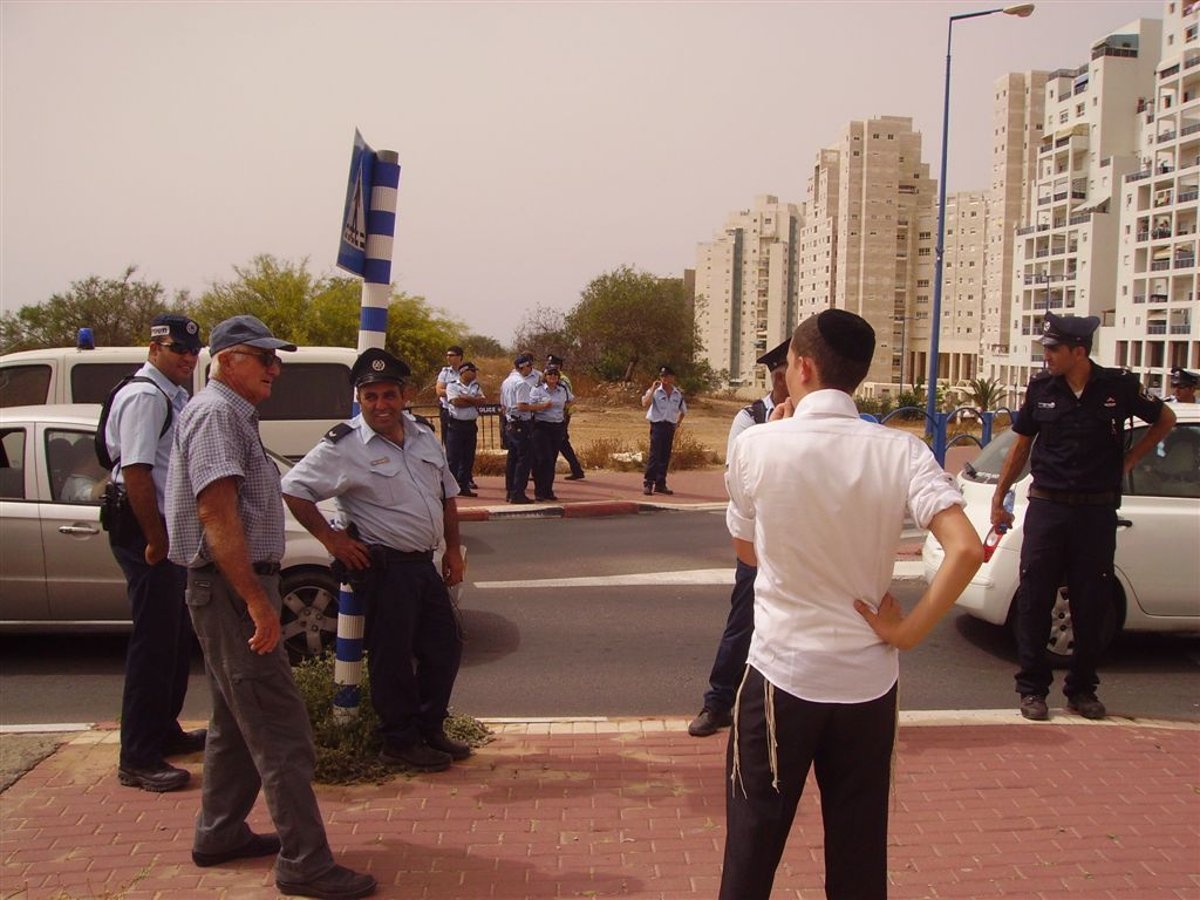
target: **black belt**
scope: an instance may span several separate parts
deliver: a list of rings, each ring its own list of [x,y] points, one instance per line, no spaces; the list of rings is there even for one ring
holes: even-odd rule
[[[1037,487],[1030,487],[1028,493],[1030,497],[1068,505],[1110,505],[1115,504],[1119,495],[1113,491],[1093,493],[1056,491],[1042,489]]]
[[[434,551],[430,550],[422,551],[401,551],[382,545],[370,545],[372,550],[379,553],[389,562],[409,562],[432,561]]]
[[[251,565],[253,571],[259,575],[270,576],[279,574],[281,569],[279,562],[254,562]],[[211,563],[201,566],[195,567],[194,571],[201,573],[214,573],[218,572],[218,568],[215,563]]]

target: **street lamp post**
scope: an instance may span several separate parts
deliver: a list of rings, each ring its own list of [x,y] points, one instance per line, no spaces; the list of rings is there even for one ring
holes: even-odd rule
[[[998,13],[1020,17],[1028,17],[1034,10],[1034,3],[1017,5],[949,16],[948,20],[941,150],[935,268],[929,356],[928,392],[926,415],[927,428],[932,432],[937,421],[936,397],[937,381],[939,370],[939,350],[945,231],[946,188],[950,101],[951,47],[954,21],[992,15]]]

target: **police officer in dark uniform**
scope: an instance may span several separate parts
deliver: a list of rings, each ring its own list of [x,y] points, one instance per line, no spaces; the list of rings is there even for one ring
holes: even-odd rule
[[[1012,430],[1018,435],[1004,462],[992,501],[991,524],[1009,526],[1014,516],[1002,506],[1004,497],[1029,460],[1033,476],[1020,560],[1021,584],[1018,603],[1018,671],[1016,682],[1022,716],[1036,720],[1048,719],[1046,698],[1053,676],[1045,652],[1051,613],[1060,585],[1067,584],[1074,637],[1073,655],[1064,686],[1068,710],[1093,720],[1103,718],[1107,710],[1095,694],[1099,682],[1096,669],[1101,622],[1112,597],[1117,514],[1123,476],[1172,429],[1176,417],[1162,402],[1144,392],[1135,376],[1125,371],[1100,367],[1090,359],[1092,340],[1100,319],[1046,314],[1043,329],[1045,371],[1032,379]],[[1151,424],[1137,444],[1125,450],[1124,422],[1133,415]]]
[[[1196,403],[1196,389],[1200,382],[1200,375],[1175,366],[1171,371],[1171,378],[1170,382],[1173,390],[1173,396],[1166,402],[1191,403]]]
[[[351,370],[362,414],[336,427],[282,479],[282,492],[292,514],[347,568],[365,606],[365,637],[372,703],[379,716],[384,745],[379,759],[425,771],[440,771],[471,754],[468,746],[445,735],[444,722],[461,658],[462,641],[447,589],[463,580],[463,568],[455,497],[460,491],[434,432],[402,413],[410,367],[382,349],[370,349],[362,353]],[[358,535],[331,527],[315,503],[334,496],[345,517],[354,525]],[[446,540],[441,573],[432,562],[440,539]]]

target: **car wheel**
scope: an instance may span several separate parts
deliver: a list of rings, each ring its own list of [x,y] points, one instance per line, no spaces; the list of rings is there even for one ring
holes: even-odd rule
[[[1071,662],[1074,646],[1074,636],[1069,605],[1069,589],[1064,585],[1059,588],[1051,614],[1050,630],[1046,647],[1046,658],[1054,668],[1067,668]],[[1103,614],[1100,626],[1098,656],[1106,652],[1118,633],[1118,609],[1123,597],[1120,585],[1115,583],[1113,600]],[[1019,587],[1011,603],[1009,621],[1014,637],[1019,641],[1017,613],[1020,593]]]
[[[339,587],[328,570],[311,568],[289,571],[281,580],[282,609],[281,614],[282,638],[291,663],[295,665],[307,658],[318,656],[327,649],[332,650],[336,639],[337,627]]]

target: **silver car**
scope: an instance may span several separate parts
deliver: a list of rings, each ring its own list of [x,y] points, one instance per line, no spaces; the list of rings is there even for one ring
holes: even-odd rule
[[[92,404],[11,407],[0,410],[0,629],[7,631],[87,631],[130,628],[129,609],[124,580],[99,521],[100,497],[109,474],[96,461],[93,440],[101,406]],[[286,520],[286,552],[282,562],[283,638],[293,661],[331,646],[336,636],[338,587],[329,570],[330,558],[324,547],[288,514]],[[291,464],[272,454],[282,473]],[[333,507],[320,507],[332,517]]]

